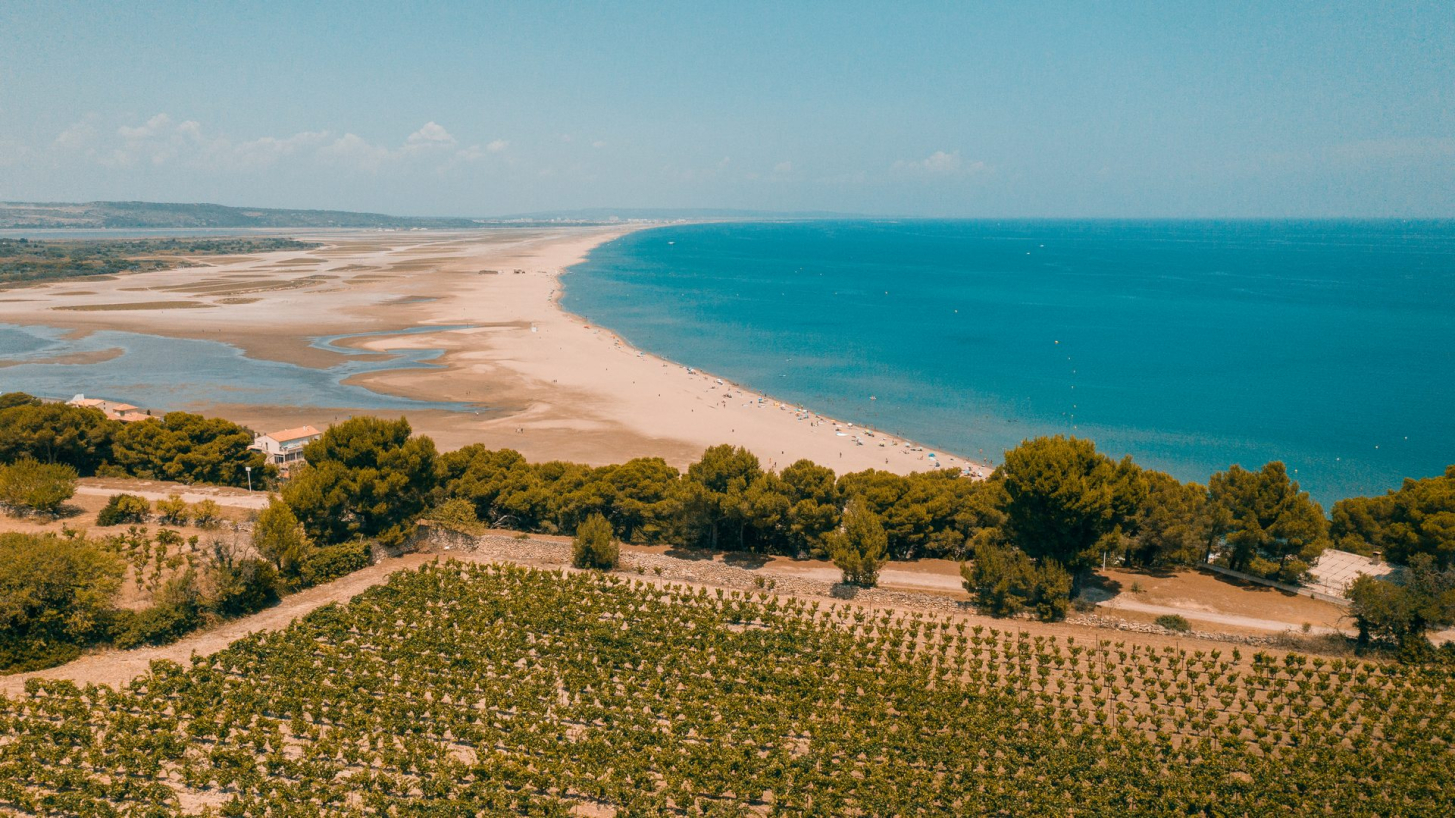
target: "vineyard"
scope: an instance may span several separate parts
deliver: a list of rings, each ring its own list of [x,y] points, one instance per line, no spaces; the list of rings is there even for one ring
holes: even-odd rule
[[[1107,640],[1091,643],[967,625],[951,618],[635,580],[618,576],[446,563],[396,575],[344,606],[325,606],[282,632],[248,637],[188,668],[161,663],[124,691],[33,680],[22,699],[0,699],[0,810],[26,814],[419,815],[1127,815],[1446,815],[1455,796],[1455,678],[1449,670],[1222,650],[1159,649]]]

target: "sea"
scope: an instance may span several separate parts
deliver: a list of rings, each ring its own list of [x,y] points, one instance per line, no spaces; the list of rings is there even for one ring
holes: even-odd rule
[[[565,275],[564,307],[618,333],[639,348],[795,404],[992,464],[1025,438],[1059,434],[1091,439],[1102,452],[1198,482],[1237,463],[1249,469],[1277,460],[1321,503],[1396,489],[1405,478],[1437,475],[1455,461],[1455,221],[997,221],[854,220],[676,225],[636,232],[599,247]]]

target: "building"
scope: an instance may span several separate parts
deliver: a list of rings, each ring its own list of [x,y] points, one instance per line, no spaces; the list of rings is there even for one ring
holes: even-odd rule
[[[294,464],[303,460],[303,448],[309,443],[321,437],[322,433],[310,425],[271,433],[258,435],[250,448],[264,453],[268,463],[277,466],[282,473],[286,474]]]
[[[87,408],[94,408],[101,411],[110,419],[125,422],[133,422],[146,420],[152,417],[149,411],[143,410],[133,405],[125,403],[100,399],[88,399],[82,394],[78,394],[69,401],[68,405]]]

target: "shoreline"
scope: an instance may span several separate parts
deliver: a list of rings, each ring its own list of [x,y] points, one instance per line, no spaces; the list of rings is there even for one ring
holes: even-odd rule
[[[55,327],[78,332],[109,329],[228,343],[252,359],[323,368],[402,350],[441,350],[427,368],[387,369],[349,375],[340,381],[383,395],[434,403],[460,403],[460,412],[440,409],[404,410],[417,431],[435,438],[442,451],[474,443],[519,450],[531,460],[569,460],[597,466],[655,455],[680,468],[696,460],[708,445],[744,445],[773,471],[805,458],[840,472],[877,468],[900,473],[964,467],[981,477],[992,469],[955,453],[924,447],[900,435],[838,419],[637,348],[616,332],[562,308],[562,276],[604,242],[658,225],[436,231],[420,234],[335,233],[317,236],[323,248],[200,261],[209,266],[130,274],[108,281],[70,279],[29,287],[25,304],[0,303],[0,322]],[[397,417],[402,411],[239,404],[204,399],[186,404],[190,411],[213,412],[261,431],[357,414]],[[133,309],[113,306],[190,300],[212,308]],[[351,356],[313,345],[316,338],[350,334],[336,343],[356,352]],[[146,394],[118,396],[145,408]],[[78,305],[102,305],[102,310],[59,310]],[[226,298],[245,291],[251,301]]]

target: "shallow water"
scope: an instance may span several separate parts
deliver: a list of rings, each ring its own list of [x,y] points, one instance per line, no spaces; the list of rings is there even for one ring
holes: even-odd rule
[[[239,348],[219,342],[170,338],[120,331],[96,331],[80,339],[66,339],[67,330],[0,324],[0,362],[18,362],[0,369],[0,391],[23,391],[46,397],[67,398],[82,392],[89,397],[114,399],[164,411],[203,404],[220,403],[388,410],[450,409],[475,411],[483,407],[458,403],[439,403],[396,397],[341,383],[350,376],[374,371],[431,367],[441,350],[398,349],[381,360],[348,360],[324,370],[246,357]],[[330,336],[314,339],[311,345],[348,356],[375,357],[377,352],[351,349],[337,343],[348,338],[408,334],[467,328],[460,326],[421,326],[405,330]],[[124,351],[118,358],[91,364],[44,363],[45,358],[115,349]]]
[[[1251,467],[1282,459],[1321,502],[1398,487],[1402,477],[1436,475],[1455,460],[1455,222],[1122,222],[856,221],[675,226],[634,233],[600,247],[566,275],[565,306],[656,354],[710,371],[784,399],[991,462],[1026,437],[1060,432],[1091,438],[1112,455],[1132,454],[1140,463],[1200,481],[1235,462]]]

